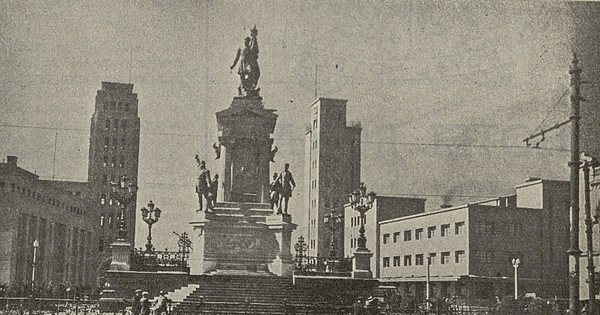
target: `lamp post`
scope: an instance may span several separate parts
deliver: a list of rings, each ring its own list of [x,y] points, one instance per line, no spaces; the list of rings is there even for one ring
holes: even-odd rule
[[[36,267],[36,261],[37,251],[39,247],[39,242],[36,238],[33,243],[33,251],[32,268],[31,283],[32,289],[33,291],[35,281]]]
[[[120,205],[120,213],[118,227],[117,237],[117,241],[126,242],[127,234],[125,218],[125,211],[130,203],[135,200],[137,191],[137,185],[134,183],[130,183],[128,178],[126,174],[123,174],[120,179],[118,183],[112,183],[112,189],[113,195]]]
[[[329,255],[329,259],[333,260],[337,257],[337,252],[335,240],[335,236],[336,232],[342,224],[343,216],[335,211],[335,209],[331,209],[329,213],[325,215],[323,219],[324,225],[330,229],[331,233],[331,247]]]
[[[512,264],[514,268],[514,297],[516,301],[518,298],[518,268],[520,264],[520,259],[518,258],[514,259],[512,259]]]
[[[357,240],[357,250],[366,251],[366,238],[364,234],[365,230],[364,226],[365,218],[365,213],[371,209],[376,196],[376,194],[372,191],[368,193],[366,192],[367,188],[365,184],[361,182],[358,190],[354,191],[349,197],[350,204],[352,208],[360,213],[360,218],[361,224],[359,230],[359,236]]]
[[[146,252],[151,252],[153,248],[151,241],[152,240],[151,233],[152,225],[158,222],[161,214],[161,210],[157,206],[155,209],[155,205],[151,200],[148,204],[148,208],[144,207],[141,209],[143,221],[147,223],[148,227],[148,234],[146,248]]]
[[[430,288],[430,274],[431,258],[429,255],[427,258],[427,264],[426,283],[426,305],[427,309],[429,309],[430,293],[431,289]]]

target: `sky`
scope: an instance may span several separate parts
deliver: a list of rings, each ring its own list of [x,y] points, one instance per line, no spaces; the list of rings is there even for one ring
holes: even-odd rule
[[[309,120],[309,106],[319,97],[348,99],[348,120],[362,122],[361,179],[377,194],[427,198],[426,209],[434,209],[445,201],[455,205],[508,194],[528,177],[568,180],[569,136],[568,126],[548,134],[538,149],[526,148],[522,140],[533,133],[567,119],[569,110],[569,68],[572,55],[570,41],[572,17],[563,1],[223,1],[20,1],[4,0],[0,2],[0,156],[18,155],[20,166],[46,179],[86,181],[90,123],[96,94],[102,81],[132,83],[138,96],[141,126],[138,209],[151,200],[164,211],[161,220],[152,228],[156,248],[176,248],[173,232],[187,232],[198,199],[194,193],[195,154],[200,154],[213,174],[219,172],[211,144],[217,140],[215,112],[228,108],[237,91],[239,76],[229,70],[237,49],[255,24],[258,30],[260,76],[259,85],[265,108],[276,109],[279,116],[273,137],[279,149],[270,172],[279,172],[287,161],[299,184],[290,202],[292,219],[300,225],[295,235],[305,235],[307,211],[304,196],[304,133]],[[138,219],[135,245],[142,246],[146,236],[146,225]]]

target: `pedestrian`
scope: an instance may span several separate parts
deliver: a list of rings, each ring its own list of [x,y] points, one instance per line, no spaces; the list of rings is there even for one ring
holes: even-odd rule
[[[363,297],[358,297],[356,302],[353,305],[353,315],[364,315]]]
[[[168,299],[164,291],[160,291],[160,293],[156,300],[154,304],[154,314],[157,315],[167,314]]]
[[[132,314],[135,315],[140,315],[141,305],[140,301],[142,297],[142,290],[139,289],[135,290],[135,291],[132,303]]]
[[[140,300],[140,304],[141,306],[140,311],[140,315],[150,315],[150,306],[149,293],[145,291],[142,293],[142,297]]]

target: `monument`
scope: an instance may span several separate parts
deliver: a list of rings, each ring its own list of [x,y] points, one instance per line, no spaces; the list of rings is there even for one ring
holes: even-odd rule
[[[237,51],[231,70],[237,65],[240,78],[238,93],[228,108],[216,113],[219,136],[218,142],[213,145],[218,158],[224,159],[223,169],[216,172],[221,174],[222,188],[222,203],[213,198],[212,209],[194,211],[196,217],[190,223],[193,229],[193,241],[195,248],[189,259],[190,274],[240,274],[292,276],[294,265],[291,250],[291,234],[297,225],[293,223],[289,214],[278,214],[272,209],[269,165],[277,148],[273,148],[272,134],[278,117],[273,109],[265,109],[257,86],[260,73],[257,60],[258,56],[258,32],[255,26],[245,40],[245,45]],[[207,187],[214,193],[208,194],[209,198],[216,195],[215,187]]]

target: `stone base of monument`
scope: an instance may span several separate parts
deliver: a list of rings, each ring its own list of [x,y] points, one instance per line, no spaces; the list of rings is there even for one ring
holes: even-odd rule
[[[353,265],[352,278],[365,279],[369,279],[373,277],[370,268],[370,263],[373,253],[366,249],[357,249],[354,253],[353,261]]]
[[[131,244],[130,244],[125,241],[118,241],[110,245],[111,251],[111,256],[112,258],[109,270],[130,271],[130,257],[132,248]]]
[[[190,275],[205,274],[260,275],[292,276],[293,260],[290,253],[291,233],[297,226],[291,222],[291,215],[275,215],[268,204],[258,203],[238,203],[224,202],[217,204],[213,212],[196,212],[196,218],[189,223],[193,229],[192,235],[193,250],[189,258]]]

